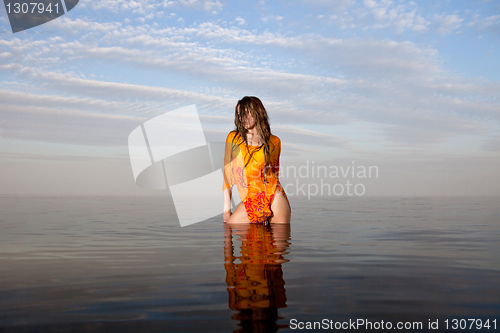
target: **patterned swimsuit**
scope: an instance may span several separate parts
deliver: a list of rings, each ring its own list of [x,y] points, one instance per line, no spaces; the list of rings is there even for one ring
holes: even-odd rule
[[[271,206],[275,196],[276,190],[280,191],[283,196],[289,205],[288,199],[279,181],[279,160],[281,148],[281,144],[280,140],[277,136],[271,135],[270,140],[270,155],[271,165],[266,167],[264,151],[264,146],[246,146],[238,132],[233,131],[227,136],[224,163],[224,178],[223,191],[236,185],[240,196],[245,206],[250,223],[265,223],[272,215]]]

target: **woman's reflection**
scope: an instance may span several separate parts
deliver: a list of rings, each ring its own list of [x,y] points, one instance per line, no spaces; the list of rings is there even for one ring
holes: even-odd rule
[[[239,312],[232,316],[232,319],[240,321],[241,328],[234,332],[274,332],[281,328],[287,328],[289,325],[278,325],[276,320],[284,318],[278,317],[278,308],[286,308],[286,297],[283,278],[282,263],[289,261],[283,258],[290,243],[290,224],[273,224],[267,227],[262,224],[244,224],[232,225],[225,223],[225,243],[224,248],[227,289],[229,294],[229,308]],[[234,255],[233,234],[237,241],[241,242],[239,257]]]

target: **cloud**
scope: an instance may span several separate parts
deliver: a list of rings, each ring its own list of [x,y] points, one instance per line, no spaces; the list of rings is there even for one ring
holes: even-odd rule
[[[51,161],[76,162],[90,162],[88,161],[100,162],[107,161],[105,162],[122,161],[128,161],[128,156],[125,155],[121,156],[117,154],[113,155],[100,156],[96,156],[76,154],[71,155],[65,154],[53,154],[22,153],[2,152],[0,154],[0,160],[28,160]]]
[[[216,12],[222,10],[223,5],[217,0],[216,1],[208,0],[179,0],[178,2],[180,5],[192,8],[201,9],[212,12]]]
[[[24,93],[0,91],[1,100],[0,105],[2,120],[1,138],[83,145],[110,146],[124,146],[129,133],[152,115],[145,117],[146,111],[136,116],[106,113],[111,112],[116,113],[119,108],[119,103],[109,103],[101,100],[69,98],[53,96],[42,96]],[[273,130],[283,136],[288,143],[323,145],[343,148],[347,148],[347,140],[340,137],[302,129],[296,126],[274,125]],[[228,130],[232,129],[232,117],[211,115],[202,115],[201,120],[204,126],[211,123],[222,124],[225,130],[206,128],[207,141],[219,141],[224,140]]]
[[[379,1],[369,0],[365,0],[362,2],[364,6],[369,12],[374,21],[370,22],[363,18],[367,16],[362,7],[358,15],[358,20],[365,28],[372,29],[379,29],[394,28],[397,33],[402,33],[409,30],[416,32],[422,32],[428,30],[430,22],[421,15],[421,10],[417,3],[411,1],[409,2],[396,2],[384,0]]]
[[[283,125],[279,124],[273,126],[273,131],[284,141],[291,144],[311,145],[318,146],[323,146],[346,149],[352,147],[348,140],[339,136],[332,135],[309,130],[297,126],[287,125]]]
[[[486,32],[496,40],[500,35],[500,15],[493,15],[483,18],[482,19],[481,15],[476,13],[472,15],[472,20],[465,25],[474,29],[476,33],[482,33]]]
[[[173,35],[192,36],[226,44],[231,43],[241,45],[248,44],[272,47],[274,49],[293,51],[298,55],[304,55],[326,61],[321,65],[341,67],[346,70],[361,68],[362,71],[379,67],[381,71],[386,71],[389,67],[394,71],[406,76],[409,69],[414,74],[421,73],[422,69],[431,70],[437,70],[437,65],[432,63],[432,59],[438,52],[430,48],[426,49],[418,48],[413,42],[398,42],[387,40],[377,40],[366,38],[337,39],[324,37],[317,34],[307,34],[288,37],[267,32],[260,34],[255,34],[249,31],[235,27],[225,28],[210,22],[191,28],[173,30],[169,32]]]
[[[234,22],[239,25],[244,25],[246,23],[245,19],[241,18],[242,17],[237,17]]]
[[[486,18],[479,23],[478,28],[480,30],[493,28],[498,30],[499,27],[500,29],[500,15],[494,15]]]
[[[439,53],[433,48],[420,46],[410,41],[397,41],[368,38],[332,38],[316,33],[285,35],[277,33],[252,31],[233,26],[229,28],[214,22],[207,22],[186,27],[168,27],[159,29],[149,26],[133,27],[110,23],[98,25],[67,19],[56,24],[69,24],[83,38],[71,41],[61,37],[38,41],[20,40],[0,41],[0,46],[6,55],[0,70],[22,79],[48,94],[60,92],[74,96],[83,102],[87,98],[98,101],[107,114],[122,106],[123,114],[143,117],[152,116],[187,103],[194,103],[206,114],[217,112],[223,114],[231,113],[236,100],[245,95],[258,95],[272,113],[272,121],[278,124],[334,125],[361,122],[371,122],[379,127],[381,136],[406,145],[437,144],[451,137],[465,133],[476,134],[487,129],[489,120],[498,118],[498,103],[493,99],[499,84],[485,81],[459,78],[446,73],[441,67]],[[189,78],[189,88],[166,88],[93,80],[70,73],[60,74],[57,69],[60,65],[85,62],[102,63],[110,62],[123,68],[152,69],[170,76]],[[64,101],[65,108],[72,109],[71,101]],[[54,71],[38,68],[41,62],[45,68],[54,67]],[[302,71],[303,66],[321,70]],[[213,91],[208,90],[209,85],[216,87]],[[257,51],[247,53],[248,47]],[[387,10],[384,15],[391,15]]]
[[[204,113],[219,109],[233,109],[235,101],[194,93],[163,88],[97,81],[72,77],[72,76],[41,71],[28,68],[23,68],[19,70],[37,82],[49,83],[53,93],[57,90],[88,96],[84,98],[38,95],[20,92],[0,90],[0,106],[3,122],[1,136],[18,139],[101,145],[119,145],[131,130],[147,119],[186,104],[195,103]],[[267,103],[268,108],[272,110],[274,119],[290,117],[301,117],[305,119],[311,115],[276,103]],[[319,136],[331,144],[340,145],[343,140],[326,135],[322,135],[313,131],[307,131],[296,128],[295,132],[300,135],[304,142]],[[203,123],[222,124],[232,127],[232,117],[202,114],[201,118]],[[288,133],[292,130],[285,127],[284,132]]]
[[[99,114],[86,111],[79,111],[63,108],[54,108],[34,105],[26,106],[0,103],[2,118],[2,129],[1,136],[4,138],[73,144],[100,145],[125,145],[128,133],[140,123],[140,119],[124,116]]]
[[[122,0],[102,0],[98,1],[82,0],[80,6],[85,7],[89,7],[93,10],[98,12],[103,10],[116,13],[121,12],[129,12],[134,14],[143,15],[151,13],[155,14],[163,9],[172,8],[185,8],[199,10],[203,10],[209,12],[217,12],[222,10],[223,5],[217,0],[164,0],[159,2],[154,0],[136,0],[132,1]]]
[[[382,30],[391,30],[398,34],[413,32],[418,34],[427,33],[435,33],[442,37],[454,32],[460,32],[459,28],[468,28],[473,27],[478,31],[487,31],[496,36],[500,30],[500,15],[492,15],[496,10],[493,6],[484,5],[484,11],[491,15],[482,19],[478,8],[472,16],[472,20],[467,23],[464,17],[462,17],[458,9],[453,10],[453,13],[434,13],[433,9],[446,6],[438,3],[433,7],[424,6],[419,2],[412,1],[366,0],[357,2],[351,1],[345,1],[339,2],[340,10],[334,6],[330,7],[328,3],[338,3],[333,1],[319,1],[312,1],[311,6],[320,6],[324,8],[321,14],[330,13],[329,19],[342,30],[349,29],[356,35],[361,31],[369,34],[373,31]],[[470,13],[471,9],[467,9],[464,13]]]
[[[457,14],[448,15],[444,14],[434,14],[433,19],[437,23],[438,27],[436,31],[437,35],[445,36],[455,30],[460,28],[464,19],[458,16]]]
[[[168,28],[159,30],[126,28],[122,29],[116,27],[100,38],[107,43],[119,39],[121,46],[108,47],[79,42],[74,42],[51,46],[61,51],[71,50],[82,57],[112,58],[124,61],[131,60],[139,63],[141,56],[145,59],[142,63],[149,63],[153,66],[177,67],[183,69],[197,63],[201,65],[195,69],[201,73],[214,66],[229,68],[233,66],[243,70],[250,67],[260,72],[256,67],[255,57],[250,54],[238,51],[236,47],[247,45],[266,46],[276,50],[292,51],[298,56],[304,55],[321,60],[326,68],[368,73],[377,68],[377,76],[380,72],[389,73],[397,73],[404,76],[438,71],[437,63],[433,63],[437,54],[436,50],[430,48],[424,49],[418,47],[412,42],[398,42],[387,40],[377,40],[366,38],[334,39],[315,34],[307,34],[290,37],[266,32],[258,34],[237,27],[225,28],[212,22],[207,22],[188,28]],[[230,48],[213,46],[223,44],[233,44]],[[209,41],[210,47],[203,45]],[[60,24],[67,24],[66,20]]]
[[[327,8],[330,13],[333,12],[341,12],[346,10],[350,7],[357,3],[353,0],[338,0],[334,1],[326,0],[302,0],[302,3],[307,5],[310,6],[317,6],[322,8]]]
[[[95,11],[104,11],[104,10],[116,13],[122,11],[131,12],[137,14],[145,14],[154,11],[157,6],[154,0],[136,0],[132,1],[120,0],[106,0],[96,1],[86,0],[82,0],[80,5],[82,5],[85,7],[89,7]]]
[[[277,15],[269,15],[267,16],[263,16],[261,20],[266,23],[272,21],[279,22],[283,20],[283,16]]]

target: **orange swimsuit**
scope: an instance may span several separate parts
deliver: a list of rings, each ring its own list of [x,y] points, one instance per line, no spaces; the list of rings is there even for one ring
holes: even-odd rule
[[[270,137],[270,157],[271,165],[266,167],[264,151],[264,146],[247,146],[243,141],[239,133],[232,131],[227,135],[224,163],[224,178],[223,191],[236,185],[240,196],[245,206],[250,223],[265,223],[272,215],[271,206],[275,197],[276,189],[280,191],[289,205],[287,197],[279,181],[279,160],[281,148],[281,143],[279,137],[272,135]]]

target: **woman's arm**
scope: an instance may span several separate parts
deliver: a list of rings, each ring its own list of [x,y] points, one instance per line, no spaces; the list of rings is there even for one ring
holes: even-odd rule
[[[281,140],[277,137],[276,136],[275,147],[271,155],[272,170],[276,179],[279,179],[280,163],[281,144]]]
[[[223,219],[226,223],[231,215],[231,200],[232,192],[231,188],[228,188],[223,191],[223,199],[224,203],[223,214]]]
[[[232,146],[229,140],[231,136],[231,132],[226,139],[225,153],[224,156],[224,173],[223,178],[224,176],[223,191],[223,218],[224,222],[228,222],[227,221],[231,215],[231,208],[232,186],[233,182],[232,181],[231,158],[232,150]]]

